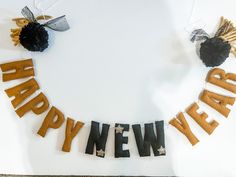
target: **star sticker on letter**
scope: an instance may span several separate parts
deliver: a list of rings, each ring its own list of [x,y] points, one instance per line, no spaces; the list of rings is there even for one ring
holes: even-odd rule
[[[125,127],[120,126],[122,125],[117,125],[119,126],[115,127],[115,132],[118,133],[122,133],[124,128]]]
[[[165,154],[166,152],[165,153],[165,148],[163,148],[162,146],[158,149],[159,155]]]
[[[104,152],[101,148],[100,150],[97,150],[97,156],[102,157],[106,156],[105,155],[105,150]]]

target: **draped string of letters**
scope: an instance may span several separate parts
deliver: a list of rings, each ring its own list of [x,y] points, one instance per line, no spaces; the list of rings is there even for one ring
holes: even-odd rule
[[[21,118],[25,116],[28,112],[32,112],[36,115],[39,115],[47,111],[47,113],[37,133],[37,134],[44,138],[50,131],[50,129],[58,129],[65,123],[66,125],[64,142],[62,145],[61,150],[65,152],[70,152],[73,140],[83,127],[84,123],[65,116],[58,108],[50,104],[44,93],[40,92],[40,87],[35,78],[35,73],[32,59],[22,59],[12,62],[5,63],[0,65],[2,72],[2,78],[3,82],[8,82],[21,79],[24,82],[5,90],[8,97],[11,98],[11,103],[17,115]],[[134,134],[138,151],[141,157],[147,156],[151,156],[151,149],[152,149],[154,156],[162,156],[166,155],[165,145],[164,122],[163,120],[144,124],[144,130],[142,130],[140,124],[131,125]],[[95,121],[91,121],[91,126],[86,148],[85,152],[86,154],[95,155],[99,157],[105,157],[106,151],[106,144],[110,125],[103,123],[100,131],[100,123]],[[228,105],[233,105],[235,101],[235,97],[226,96],[204,89],[200,96],[200,100],[214,109],[227,118],[230,112]],[[231,73],[227,73],[222,69],[218,68],[214,68],[208,72],[206,79],[207,82],[236,94],[236,85],[232,82],[236,82],[236,74]],[[128,149],[123,149],[123,144],[128,144],[128,137],[123,134],[125,131],[129,131],[130,125],[128,124],[115,123],[114,134],[115,138],[114,147],[114,158],[126,157],[130,157],[130,153]],[[186,113],[203,129],[210,135],[216,128],[220,124],[215,120],[207,121],[208,115],[206,112],[199,113],[199,105],[194,103],[186,109]],[[176,128],[177,132],[184,135],[189,141],[193,145],[197,144],[199,141],[192,131],[182,111],[177,116],[169,121],[172,126]],[[96,147],[96,152],[94,153],[94,147]],[[31,99],[25,103],[26,99]]]

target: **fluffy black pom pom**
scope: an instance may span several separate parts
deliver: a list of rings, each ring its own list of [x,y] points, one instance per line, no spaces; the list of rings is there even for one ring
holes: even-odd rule
[[[42,52],[44,50],[48,47],[48,33],[43,26],[36,22],[30,22],[29,24],[22,28],[22,30],[19,37],[20,41],[20,42],[24,48],[28,49],[30,51],[38,51]]]
[[[214,38],[209,38],[201,44],[200,51],[200,57],[204,64],[209,67],[212,67],[221,65],[228,57],[230,52],[231,46],[227,41],[223,41],[222,39],[217,37],[212,37]]]

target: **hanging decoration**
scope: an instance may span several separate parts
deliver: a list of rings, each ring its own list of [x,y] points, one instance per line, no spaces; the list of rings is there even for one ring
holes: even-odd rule
[[[13,43],[14,41],[14,45],[20,44],[25,48],[30,51],[38,51],[42,52],[50,45],[48,44],[49,36],[47,30],[44,28],[46,27],[55,31],[65,31],[69,29],[69,26],[65,17],[65,15],[52,19],[51,18],[53,17],[47,15],[45,16],[39,16],[35,19],[34,15],[27,6],[22,9],[21,13],[26,18],[16,18],[12,20],[16,22],[16,24],[19,28],[15,29],[11,29],[11,35]],[[50,19],[52,20],[50,20],[42,24],[39,23],[39,20],[47,20]]]
[[[73,140],[80,131],[86,124],[82,121],[77,121],[72,118],[65,116],[61,110],[50,104],[46,96],[40,91],[40,87],[35,78],[35,74],[33,60],[31,59],[22,59],[15,61],[2,64],[0,66],[2,73],[2,82],[8,82],[15,80],[23,81],[21,83],[5,90],[8,97],[12,98],[11,103],[16,113],[20,118],[24,117],[27,113],[32,112],[36,115],[47,113],[37,133],[42,138],[47,136],[50,131],[59,129],[65,123],[65,135],[61,150],[64,152],[70,152]],[[115,123],[113,132],[114,136],[114,158],[130,158],[130,149],[126,149],[122,146],[129,143],[129,137],[123,134],[132,128],[137,146],[137,151],[141,157],[150,156],[152,151],[155,156],[166,156],[164,125],[164,120],[159,120],[154,123],[145,123],[143,131],[140,124],[133,125],[121,123]],[[11,30],[11,37],[15,45],[21,45],[29,51],[44,51],[48,46],[48,42],[49,36],[46,27],[55,31],[65,31],[69,29],[69,26],[64,15],[54,19],[50,16],[46,15],[35,17],[28,7],[22,8],[22,15],[26,18],[19,18],[13,19],[19,28]],[[212,67],[221,65],[228,57],[231,51],[236,56],[236,47],[234,43],[236,40],[236,29],[230,21],[222,17],[217,31],[213,37],[210,37],[204,30],[200,29],[194,30],[191,37],[192,42],[196,41],[201,42],[200,47],[200,58],[206,66]],[[186,137],[192,145],[196,145],[200,141],[191,129],[186,118],[187,113],[207,134],[211,135],[220,124],[215,120],[207,121],[208,115],[205,111],[199,113],[200,106],[195,102],[187,108],[185,113],[181,112],[174,118],[169,121],[169,124]],[[106,154],[106,147],[108,136],[110,132],[111,125],[94,121],[91,121],[91,126],[85,151],[86,154],[94,155],[104,158]],[[218,113],[227,118],[231,111],[229,107],[235,103],[235,97],[226,96],[204,89],[200,96],[200,101],[217,111]],[[210,83],[236,94],[236,74],[231,73],[227,73],[223,70],[219,68],[215,68],[209,71],[206,82]],[[40,23],[39,20],[47,20],[43,23]],[[25,99],[31,99],[28,101]]]
[[[13,98],[11,101],[13,107],[17,115],[21,118],[28,113],[32,111],[36,115],[40,115],[47,111],[47,114],[42,122],[42,124],[37,133],[40,137],[45,137],[50,130],[51,129],[60,129],[66,121],[65,138],[62,147],[62,151],[66,152],[70,152],[72,142],[75,137],[83,127],[84,123],[81,121],[75,121],[73,118],[67,117],[57,108],[55,106],[51,106],[46,96],[41,92],[35,96],[36,92],[40,89],[39,85],[35,79],[35,73],[32,59],[24,59],[16,61],[2,64],[0,66],[2,73],[2,78],[3,82],[8,82],[14,80],[23,79],[27,80],[19,84],[5,90],[5,91],[9,98]],[[153,123],[148,123],[144,124],[144,132],[142,132],[141,124],[135,124],[131,126],[135,137],[138,152],[141,157],[147,156],[151,156],[151,148],[153,151],[154,156],[162,156],[166,154],[164,128],[164,121],[155,121],[155,129]],[[200,106],[195,102],[186,109],[186,113],[181,112],[174,118],[169,121],[169,123],[184,135],[185,135],[192,145],[196,145],[199,141],[195,134],[192,131],[184,114],[188,114],[207,134],[211,135],[220,124],[215,120],[207,121],[208,115],[205,111],[199,113]],[[94,147],[96,147],[96,156],[101,157],[105,157],[106,151],[106,145],[110,127],[110,124],[102,124],[102,127],[100,131],[100,122],[92,121],[89,135],[85,152],[87,154],[94,154]],[[200,100],[207,105],[215,110],[223,116],[227,118],[231,111],[229,107],[235,103],[235,97],[226,96],[204,89],[200,96]],[[236,74],[232,73],[226,73],[223,69],[215,68],[209,71],[206,81],[233,93],[236,94]],[[126,124],[116,123],[114,128],[115,144],[114,156],[117,158],[126,157],[130,157],[130,153],[128,149],[123,149],[123,145],[128,143],[128,138],[122,134],[126,131],[129,131],[130,125]],[[22,105],[21,105],[28,97],[34,97],[29,101]]]
[[[228,20],[223,17],[221,17],[220,23],[218,28],[217,31],[213,37],[211,37],[202,29],[197,29],[192,32],[191,36],[191,40],[192,42],[196,41],[200,42],[200,47],[199,52],[200,58],[204,64],[208,67],[213,67],[221,65],[229,56],[230,52],[234,55],[236,56],[236,48],[235,44],[236,38],[236,29],[231,21]]]

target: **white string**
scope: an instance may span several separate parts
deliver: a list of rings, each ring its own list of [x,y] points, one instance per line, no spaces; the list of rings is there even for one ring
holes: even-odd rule
[[[41,15],[43,16],[44,20],[46,20],[44,15],[46,14],[44,12],[53,7],[59,0],[54,0],[54,2],[50,4],[47,8],[43,9],[42,4],[42,0],[40,1],[38,0],[38,3],[37,0],[33,0],[33,4],[34,8],[38,10]]]
[[[193,21],[193,17],[196,9],[197,0],[193,0],[192,3],[190,14],[186,25],[184,28],[184,32],[185,31],[190,34],[191,34],[194,29],[197,28],[204,28],[205,25],[202,19],[200,18],[201,19],[197,19]]]
[[[42,6],[42,0],[41,1],[37,3],[37,0],[34,0],[33,3],[34,8],[35,8],[40,11],[45,11],[51,8],[58,2],[60,1],[58,0],[54,0],[54,2],[50,4],[47,8],[43,9]]]
[[[43,11],[39,6],[39,1],[37,4],[36,1],[38,0],[34,0],[33,3],[34,8],[38,10],[36,11],[39,11],[40,15],[42,15],[45,21],[45,19]]]
[[[190,13],[187,23],[184,29],[184,30],[189,33],[192,32],[188,30],[188,27],[191,26],[191,23],[193,16],[196,4],[196,0],[193,0]]]
[[[194,12],[196,3],[196,0],[193,0],[193,2],[191,8],[190,14],[187,25],[191,22]]]

